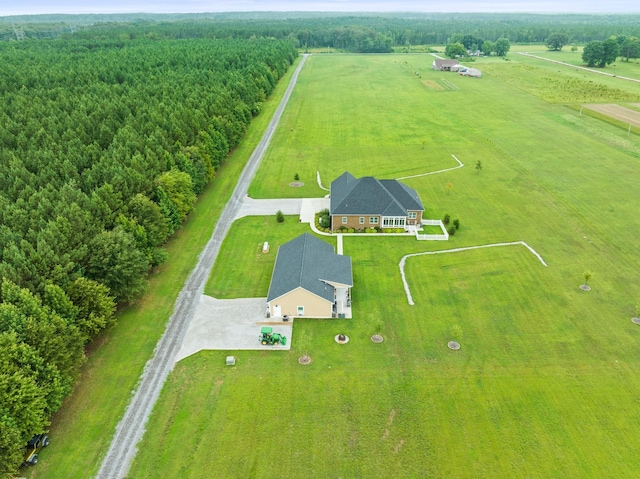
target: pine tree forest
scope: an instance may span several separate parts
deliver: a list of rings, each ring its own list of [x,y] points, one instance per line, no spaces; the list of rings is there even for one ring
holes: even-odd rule
[[[0,475],[14,472],[23,459],[24,443],[35,433],[45,429],[50,418],[70,391],[85,356],[85,347],[100,331],[114,323],[116,304],[133,301],[143,292],[148,272],[167,258],[162,246],[188,216],[200,194],[244,134],[250,122],[298,54],[289,41],[268,39],[168,39],[146,36],[124,41],[105,27],[96,30],[99,34],[79,36],[62,35],[56,39],[0,42],[0,292]]]

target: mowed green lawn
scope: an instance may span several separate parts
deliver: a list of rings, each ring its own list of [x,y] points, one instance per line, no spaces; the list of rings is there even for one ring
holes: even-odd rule
[[[235,222],[224,242],[224,249],[217,259],[204,290],[205,294],[220,299],[228,299],[266,296],[277,253],[278,247],[305,232],[309,232],[309,225],[298,223],[298,216],[285,216],[285,222],[277,223],[275,215],[270,216],[241,218]],[[269,243],[269,250],[265,253],[263,249],[265,241]],[[251,265],[251,269],[247,271],[247,265]],[[331,242],[336,243],[333,238]]]
[[[319,56],[310,57],[250,194],[256,196],[323,195],[314,183],[317,169],[326,185],[346,168],[357,176],[397,177],[455,166],[452,153],[467,165],[461,169],[405,181],[420,193],[430,218],[439,218],[448,213],[462,222],[459,232],[447,242],[419,242],[411,238],[362,236],[344,238],[344,251],[354,259],[353,320],[295,320],[291,352],[205,351],[177,363],[154,411],[129,477],[546,477],[637,477],[640,377],[640,328],[630,321],[639,300],[640,224],[634,219],[640,208],[640,142],[637,137],[560,104],[550,103],[496,74],[477,80],[429,70],[431,55]],[[246,218],[234,226],[220,257],[239,256],[232,279],[215,275],[208,288],[234,291],[232,296],[265,295],[271,273],[255,249],[269,231],[262,218]],[[535,248],[549,265],[545,267],[522,245],[409,258],[406,271],[415,305],[408,306],[397,264],[404,254],[518,240]],[[586,268],[594,272],[589,293],[579,290]],[[296,171],[307,185],[300,190],[287,187]],[[350,343],[339,346],[332,338],[342,332],[350,336]],[[458,339],[463,348],[455,353],[446,347],[450,339]],[[223,366],[227,354],[238,356],[236,367]],[[307,367],[296,362],[304,352],[314,359]],[[376,345],[368,338],[377,331],[386,338]],[[288,222],[293,238],[299,225]]]

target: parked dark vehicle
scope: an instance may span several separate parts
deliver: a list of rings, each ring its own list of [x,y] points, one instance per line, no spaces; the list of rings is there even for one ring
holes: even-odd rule
[[[41,433],[43,434],[34,435],[28,442],[26,446],[27,451],[25,455],[25,459],[23,462],[23,466],[33,466],[37,464],[38,460],[38,452],[43,448],[48,446],[50,442],[48,435],[45,433]]]

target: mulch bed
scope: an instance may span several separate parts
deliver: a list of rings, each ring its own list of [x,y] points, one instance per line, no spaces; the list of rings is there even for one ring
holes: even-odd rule
[[[630,320],[635,324],[640,325],[640,318],[636,317],[634,317]]]
[[[375,343],[379,343],[383,342],[383,338],[382,336],[378,334],[375,334],[371,336],[371,340]]]
[[[340,337],[341,335],[339,334],[335,336],[335,341],[340,344],[345,344],[349,342],[349,337],[345,335],[342,335],[345,337],[341,339]]]
[[[310,364],[311,360],[310,356],[304,355],[298,359],[299,364],[303,365],[307,365]]]
[[[458,342],[454,341],[449,341],[448,344],[447,344],[450,349],[455,351],[459,350],[461,346],[460,345]]]
[[[591,287],[585,284],[584,285],[580,285],[580,289],[584,291],[590,291],[591,289]]]
[[[304,182],[295,181],[297,182],[293,182],[289,183],[289,186],[292,187],[300,187],[304,186]]]

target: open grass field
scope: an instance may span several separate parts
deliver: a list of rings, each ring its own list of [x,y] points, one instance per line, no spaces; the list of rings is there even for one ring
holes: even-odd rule
[[[220,299],[259,297],[266,297],[277,253],[278,247],[305,232],[309,232],[308,225],[298,223],[298,216],[285,216],[284,223],[277,223],[275,215],[259,217],[247,217],[237,220],[225,240],[225,249],[220,255],[214,266],[204,290],[204,294]],[[262,253],[263,245],[266,240],[270,247],[268,253]],[[328,240],[335,246],[335,239]],[[250,264],[251,270],[245,267]]]
[[[162,476],[201,477],[202,471],[216,471],[216,477],[273,477],[273,457],[278,459],[284,477],[388,477],[391,468],[395,477],[581,477],[615,471],[615,477],[632,477],[638,448],[633,439],[640,416],[634,404],[638,386],[636,348],[639,335],[624,313],[604,323],[597,306],[603,295],[585,295],[561,272],[545,268],[524,249],[505,248],[410,260],[409,275],[417,305],[412,308],[405,303],[396,268],[397,250],[419,251],[416,240],[400,238],[346,238],[346,253],[354,256],[354,303],[360,312],[353,321],[296,321],[291,353],[234,352],[239,364],[234,370],[223,366],[226,352],[203,352],[178,364],[150,426],[148,439],[158,447],[144,449],[130,477],[160,477],[154,472],[162,469]],[[446,342],[454,336],[464,347],[456,354],[446,349]],[[332,338],[341,331],[351,337],[348,346],[338,346]],[[378,346],[368,339],[373,332],[382,332],[386,341]],[[298,365],[297,357],[308,352],[314,361],[308,366]],[[398,298],[380,305],[375,297]],[[256,226],[262,220],[255,218],[246,220]]]
[[[344,238],[344,251],[354,259],[353,320],[295,320],[291,352],[203,352],[181,361],[169,377],[129,477],[292,477],[406,478],[431,477],[637,477],[640,473],[638,431],[640,424],[640,328],[630,321],[639,302],[640,212],[640,139],[636,135],[563,105],[574,101],[547,101],[529,86],[548,74],[547,68],[528,59],[521,64],[536,67],[519,84],[513,69],[521,58],[496,62],[480,80],[430,70],[431,55],[324,55],[309,58],[276,136],[251,188],[253,197],[320,196],[325,193],[315,185],[315,171],[320,171],[325,185],[346,169],[358,176],[399,177],[456,166],[450,155],[455,154],[466,166],[453,171],[404,181],[419,192],[430,218],[459,217],[462,228],[447,242],[420,242],[407,237],[361,236]],[[220,258],[239,257],[229,279],[215,273],[207,288],[236,296],[265,295],[271,273],[255,251],[266,230],[263,218],[247,218],[237,223],[223,245]],[[407,253],[524,240],[542,255],[549,267],[545,267],[521,245],[409,258],[406,272],[416,306],[408,306],[397,263]],[[628,84],[594,76],[588,79],[605,85],[606,98],[614,87],[637,94]],[[589,293],[579,290],[586,269],[593,271]],[[444,79],[458,89],[429,89],[424,82],[439,84]],[[306,187],[298,189],[286,187],[297,171]],[[226,354],[236,354],[239,363],[233,368],[223,366]],[[340,332],[349,335],[350,343],[338,346],[332,338]],[[307,352],[313,360],[309,366],[298,365],[297,358]],[[446,347],[449,340],[457,339],[463,348],[455,353]],[[380,345],[369,341],[374,332],[386,338]],[[473,168],[481,159],[483,171]]]

